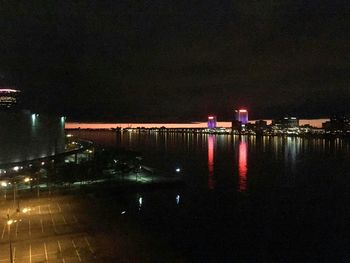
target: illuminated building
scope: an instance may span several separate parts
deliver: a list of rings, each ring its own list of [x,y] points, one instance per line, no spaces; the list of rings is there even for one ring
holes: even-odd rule
[[[0,111],[0,164],[0,168],[4,167],[14,163],[25,163],[35,159],[44,158],[65,152],[65,117],[38,115],[40,114],[34,114],[28,111]]]
[[[241,122],[241,124],[247,124],[248,122],[248,111],[244,109],[238,109],[240,110],[235,110],[235,116],[234,120]]]
[[[7,88],[0,88],[0,109],[10,109],[15,108],[18,103],[18,96],[20,93],[20,91],[18,90]]]
[[[235,132],[243,132],[246,130],[246,126],[248,123],[248,111],[244,109],[238,109],[240,110],[235,110],[234,119],[232,122],[232,131]]]
[[[298,128],[299,126],[299,119],[295,117],[285,117],[275,120],[272,121],[272,125],[276,126],[283,129],[294,128]]]
[[[209,116],[208,117],[208,129],[215,129],[217,124],[216,116],[212,115],[211,115]]]

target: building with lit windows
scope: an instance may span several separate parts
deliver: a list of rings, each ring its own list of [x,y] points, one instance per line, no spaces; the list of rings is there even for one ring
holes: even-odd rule
[[[277,119],[272,121],[272,125],[283,129],[292,128],[298,128],[299,126],[299,119],[296,117],[282,117],[284,118]]]
[[[216,116],[212,115],[208,116],[208,129],[215,129],[217,126],[217,121]]]
[[[11,167],[12,164],[24,163],[56,155],[65,152],[65,117],[41,115],[33,113],[27,110],[20,109],[18,102],[21,91],[9,88],[0,88],[0,169],[4,167]]]
[[[3,110],[12,109],[16,108],[16,107],[18,103],[18,99],[20,92],[19,90],[7,88],[0,88],[0,111],[1,109]]]

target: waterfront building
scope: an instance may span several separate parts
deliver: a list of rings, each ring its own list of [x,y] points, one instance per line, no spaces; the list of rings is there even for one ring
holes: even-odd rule
[[[241,124],[247,124],[249,120],[248,117],[248,111],[245,109],[238,109],[240,110],[235,110],[235,113],[234,120],[241,122]]]
[[[245,131],[247,127],[246,127],[248,124],[248,111],[244,109],[238,109],[240,110],[235,110],[234,115],[234,117],[232,123],[232,132],[238,132],[240,133]]]
[[[20,163],[56,155],[65,151],[65,133],[64,129],[65,123],[65,117],[38,115],[29,111],[19,110],[17,111],[0,111],[0,164],[0,169],[3,165],[8,166],[12,163]]]
[[[272,125],[282,129],[294,128],[298,128],[299,126],[299,119],[296,117],[284,117],[272,121]]]
[[[18,102],[18,97],[20,93],[20,91],[15,89],[7,88],[0,88],[0,109],[5,110],[9,109],[13,109],[17,106]]]
[[[338,134],[343,133],[350,133],[350,118],[346,116],[341,116],[335,115],[331,117],[330,120],[323,123],[322,122],[322,127],[324,128],[326,133],[334,133]]]
[[[209,115],[208,118],[208,129],[215,129],[217,126],[217,121],[216,116],[212,115]]]
[[[232,132],[241,132],[242,130],[242,124],[241,122],[237,120],[233,120],[232,123]]]
[[[267,123],[268,122],[263,120],[259,120],[255,122],[255,131],[257,135],[262,135],[264,131],[266,131],[268,127]]]
[[[24,164],[28,162],[53,156],[65,152],[65,117],[54,116],[50,116],[34,113],[28,110],[23,110],[18,106],[18,102],[20,91],[18,90],[6,88],[7,89],[0,89],[0,168],[13,166],[19,164]]]

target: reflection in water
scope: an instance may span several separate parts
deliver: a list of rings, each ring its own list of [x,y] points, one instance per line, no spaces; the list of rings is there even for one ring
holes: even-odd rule
[[[239,168],[238,166],[239,172],[239,180],[238,189],[241,193],[242,192],[246,191],[247,187],[247,143],[242,139],[239,144],[239,162],[238,160]]]
[[[350,169],[350,140],[313,138],[281,137],[271,137],[265,136],[261,137],[228,135],[204,135],[175,133],[137,132],[93,131],[78,130],[70,132],[76,137],[93,141],[100,146],[111,146],[122,149],[140,152],[144,157],[144,164],[164,171],[173,170],[181,163],[190,172],[189,176],[184,176],[186,183],[195,189],[214,189],[218,191],[222,189],[228,189],[236,191],[252,191],[261,187],[296,187],[314,177],[321,175],[326,176],[330,174],[337,175],[347,174]],[[203,172],[208,174],[207,178],[203,178]],[[40,125],[40,116],[36,123]]]
[[[291,137],[287,138],[287,142],[285,146],[285,151],[284,155],[285,163],[290,167],[287,167],[288,170],[286,171],[290,170],[291,174],[290,174],[293,178],[296,171],[296,162],[297,156],[299,152],[300,142],[300,138],[289,138]]]
[[[213,189],[215,188],[214,169],[214,150],[215,136],[213,135],[208,135],[208,174],[208,187],[209,189]]]
[[[140,197],[138,198],[139,210],[140,211],[143,203],[143,199],[144,198]]]

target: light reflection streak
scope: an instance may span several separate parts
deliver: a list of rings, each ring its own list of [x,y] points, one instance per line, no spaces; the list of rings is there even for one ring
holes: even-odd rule
[[[179,205],[180,201],[180,195],[177,195],[176,198],[176,204]]]
[[[239,176],[239,182],[238,189],[241,193],[242,192],[246,191],[247,187],[247,169],[248,171],[247,164],[247,144],[243,139],[239,144],[239,158],[238,162],[239,168],[238,166]]]
[[[214,135],[208,135],[208,188],[212,190],[213,189],[215,188],[214,169],[214,147],[215,139]]]

